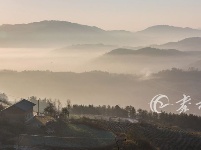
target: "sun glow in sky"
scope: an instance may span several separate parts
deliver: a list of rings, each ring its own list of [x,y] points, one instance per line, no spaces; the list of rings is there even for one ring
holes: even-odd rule
[[[160,24],[164,24],[176,26],[197,28],[201,28],[201,1],[199,0],[0,0],[0,24],[13,24],[34,22],[38,21],[47,20],[61,20],[79,23],[88,25],[95,26],[102,28],[106,30],[113,30],[117,29],[135,31],[143,29],[147,27]]]

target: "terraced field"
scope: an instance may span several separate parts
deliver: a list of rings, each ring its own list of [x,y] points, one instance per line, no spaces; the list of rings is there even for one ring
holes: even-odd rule
[[[140,143],[137,143],[138,139],[143,139],[150,142],[155,148],[157,148],[161,150],[200,150],[201,148],[201,134],[197,132],[188,132],[183,130],[170,128],[144,123],[134,123],[136,124],[131,123],[127,123],[109,122],[105,122],[101,121],[103,122],[96,123],[96,124],[117,134],[122,133],[126,134],[127,136],[131,138],[135,141],[136,140],[136,144]]]
[[[65,148],[72,149],[70,148],[79,149],[102,149],[107,150],[103,147],[107,147],[107,149],[116,150],[118,149],[118,143],[117,143],[119,135],[125,135],[126,140],[119,144],[119,148],[121,148],[124,150],[152,150],[144,146],[148,143],[153,149],[162,150],[201,150],[201,134],[198,132],[190,132],[182,130],[178,128],[173,128],[147,123],[139,123],[119,122],[100,120],[84,119],[77,119],[77,121],[63,125],[59,124],[54,125],[56,131],[54,135],[44,136],[37,136],[23,135],[20,142],[21,145],[34,146],[32,145],[41,146],[60,147]],[[131,148],[125,148],[126,142],[131,140]]]

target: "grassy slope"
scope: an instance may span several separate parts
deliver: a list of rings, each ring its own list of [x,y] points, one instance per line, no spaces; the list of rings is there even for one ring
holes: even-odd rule
[[[114,142],[114,134],[110,132],[103,130],[98,129],[82,124],[73,124],[71,123],[67,124],[63,122],[58,122],[53,125],[55,132],[53,135],[49,135],[44,138],[43,136],[31,136],[27,135],[22,137],[21,145],[29,145],[27,146],[34,145],[43,145],[57,147],[68,147],[73,148],[71,147],[77,148],[82,147],[88,147],[93,148],[98,147],[102,147],[113,144]]]

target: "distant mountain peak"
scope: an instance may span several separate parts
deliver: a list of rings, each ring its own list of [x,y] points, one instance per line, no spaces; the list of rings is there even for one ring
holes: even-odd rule
[[[58,29],[60,27],[77,27],[77,28],[81,27],[90,28],[94,30],[103,31],[104,31],[104,30],[95,26],[84,25],[80,24],[67,21],[51,20],[44,20],[42,21],[35,22],[20,24],[4,24],[0,26],[0,27],[4,27],[5,29],[5,27],[16,26],[16,27],[23,26],[42,26],[40,25],[50,27],[57,27],[58,25]]]
[[[138,33],[153,33],[151,34],[155,33],[159,34],[166,33],[168,34],[172,32],[192,32],[199,31],[199,30],[188,27],[181,27],[166,25],[154,25],[156,26],[152,26],[145,29],[141,31],[137,32]]]
[[[180,27],[168,25],[154,25],[156,26],[152,26],[145,29],[145,30],[156,29],[186,29],[195,30],[193,28],[187,27]]]
[[[136,50],[128,49],[121,48],[115,49],[107,53],[106,55],[140,55],[155,56],[159,56],[174,55],[180,55],[184,54],[184,53],[175,49],[171,49],[163,50],[155,48],[147,47],[144,48]]]
[[[191,38],[187,38],[177,41],[179,42],[170,42],[162,45],[156,46],[159,48],[168,49],[168,48],[181,50],[186,51],[201,51],[201,37],[189,37]]]
[[[188,37],[190,38],[186,38],[182,40],[178,41],[179,42],[184,42],[189,41],[187,42],[192,41],[197,42],[201,42],[201,37]]]

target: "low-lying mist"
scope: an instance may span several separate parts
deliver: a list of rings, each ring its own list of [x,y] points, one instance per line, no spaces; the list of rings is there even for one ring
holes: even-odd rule
[[[61,71],[65,72],[66,71],[81,72],[86,71],[84,67],[87,62],[95,57],[99,56],[100,52],[89,53],[85,52],[80,52],[60,53],[55,53],[54,54],[53,49],[33,49],[25,48],[21,49],[17,48],[1,48],[0,51],[0,59],[1,61],[0,66],[0,70],[5,70],[3,69],[10,70],[22,71],[25,70],[46,70],[57,71]]]
[[[65,104],[67,99],[69,99],[75,104],[82,104],[86,105],[90,104],[97,105],[117,105],[123,106],[132,105],[137,108],[141,108],[145,109],[150,110],[149,104],[152,98],[158,94],[162,94],[167,95],[172,103],[174,103],[182,98],[183,98],[183,94],[190,95],[194,104],[199,102],[201,96],[200,91],[201,84],[200,80],[201,72],[192,70],[193,71],[185,71],[174,69],[173,70],[160,72],[156,74],[152,74],[149,78],[144,79],[143,76],[120,74],[114,74],[106,72],[97,71],[81,73],[65,72],[36,71],[25,71],[21,72],[9,71],[0,71],[0,90],[8,95],[10,100],[14,101],[23,98],[27,98],[32,96],[36,96],[39,98],[45,98],[60,99],[63,104]],[[174,112],[179,108],[180,104],[176,104],[163,110]],[[191,113],[201,114],[196,105],[190,105]]]
[[[65,48],[61,49],[43,49],[15,48],[0,48],[0,57],[1,61],[0,66],[0,70],[14,70],[18,71],[31,70],[39,70],[43,71],[47,70],[57,72],[76,72],[81,73],[81,72],[97,70],[113,73],[134,74],[138,74],[147,76],[152,73],[167,69],[176,68],[189,69],[187,68],[192,67],[194,63],[200,60],[201,53],[191,53],[185,52],[185,54],[179,55],[164,56],[144,55],[137,55],[129,54],[113,55],[108,53],[114,52],[112,50],[113,46],[96,46],[95,49],[82,47],[80,45],[77,49],[72,47]]]
[[[183,94],[187,94],[193,97],[196,97],[195,101],[199,102],[200,92],[200,71],[192,69],[188,72],[177,70],[162,72],[159,71],[174,68],[183,68],[188,69],[189,65],[196,61],[200,60],[200,53],[190,53],[177,52],[177,55],[171,53],[171,55],[163,56],[163,52],[159,55],[155,56],[153,52],[151,55],[135,55],[137,51],[131,50],[131,55],[111,55],[111,50],[106,48],[100,48],[99,50],[87,49],[78,49],[66,48],[63,52],[52,49],[5,49],[0,49],[0,60],[1,58],[0,70],[15,70],[13,71],[0,71],[0,91],[6,93],[11,101],[20,100],[20,98],[27,98],[32,96],[36,96],[40,98],[45,98],[60,99],[64,105],[67,99],[71,99],[73,103],[81,104],[106,105],[119,105],[121,106],[132,105],[137,108],[141,108],[149,110],[149,103],[153,97],[159,94],[166,94],[174,102],[181,99]],[[199,109],[196,109],[192,106],[193,113],[200,114]],[[176,112],[176,106],[168,109],[166,111]]]

